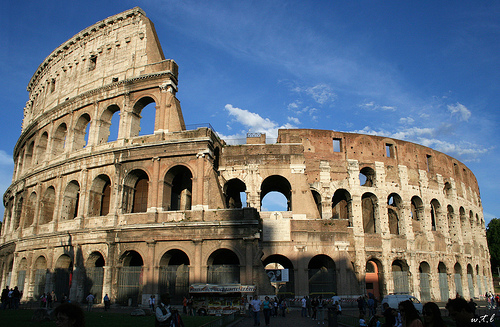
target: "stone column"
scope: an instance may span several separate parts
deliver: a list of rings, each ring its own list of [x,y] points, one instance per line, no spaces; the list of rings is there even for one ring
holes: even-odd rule
[[[206,276],[207,275],[203,276],[203,271],[202,267],[207,267],[204,265],[202,265],[202,247],[203,239],[193,239],[194,247],[194,263],[190,265],[190,273],[189,280],[190,284],[198,283],[202,283],[206,282]]]

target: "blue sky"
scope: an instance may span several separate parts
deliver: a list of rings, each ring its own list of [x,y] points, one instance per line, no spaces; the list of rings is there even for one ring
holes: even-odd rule
[[[478,179],[486,222],[500,215],[500,202],[495,198],[500,190],[496,175],[500,161],[499,143],[500,101],[500,2],[494,1],[193,1],[186,0],[113,1],[6,1],[0,13],[0,98],[3,124],[0,133],[0,192],[4,192],[11,182],[13,166],[12,152],[20,133],[24,106],[29,97],[25,87],[40,63],[58,46],[85,28],[103,19],[139,5],[154,23],[166,58],[174,59],[180,66],[178,97],[181,103],[186,124],[210,123],[218,133],[227,138],[244,138],[247,132],[265,132],[271,138],[276,137],[278,128],[309,128],[377,134],[414,142],[439,150],[460,160],[472,170]]]

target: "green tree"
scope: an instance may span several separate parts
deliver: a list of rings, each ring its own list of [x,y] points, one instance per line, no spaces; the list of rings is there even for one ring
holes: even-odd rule
[[[497,269],[500,265],[500,219],[494,218],[487,224],[486,234],[488,246],[491,258],[491,266],[492,272],[497,272]]]

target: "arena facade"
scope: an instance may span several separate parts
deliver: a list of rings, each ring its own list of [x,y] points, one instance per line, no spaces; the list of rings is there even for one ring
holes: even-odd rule
[[[389,138],[324,130],[300,129],[280,130],[276,142],[267,142],[264,134],[248,134],[246,144],[229,145],[208,126],[187,129],[176,93],[178,89],[178,65],[164,56],[153,25],[140,8],[134,8],[89,26],[53,51],[39,66],[28,85],[29,99],[24,110],[23,129],[14,150],[15,169],[12,183],[4,195],[5,214],[0,243],[0,287],[17,285],[24,293],[23,301],[37,299],[42,293],[55,290],[59,297],[65,294],[75,301],[82,301],[88,292],[96,293],[99,300],[107,292],[114,303],[145,304],[150,295],[169,292],[175,300],[187,294],[189,285],[197,283],[256,285],[257,293],[299,297],[310,294],[353,296],[371,292],[378,297],[394,292],[409,292],[424,300],[446,300],[458,293],[467,298],[476,297],[493,288],[479,188],[475,176],[464,164],[449,156],[417,144]],[[271,192],[281,193],[286,200],[286,211],[262,211],[262,199]],[[153,102],[155,110],[154,134],[141,135],[141,111]],[[289,282],[271,282],[265,269],[288,269]],[[119,125],[117,135],[112,136],[111,122]]]

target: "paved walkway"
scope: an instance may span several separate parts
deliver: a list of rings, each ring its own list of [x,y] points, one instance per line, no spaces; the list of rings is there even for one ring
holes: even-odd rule
[[[323,326],[328,326],[328,322],[325,320],[323,324],[319,324],[318,320],[313,320],[310,318],[301,317],[300,313],[301,313],[300,309],[296,308],[290,308],[290,312],[284,317],[279,316],[270,318],[270,325],[268,325],[272,327],[293,326],[307,327],[316,326],[314,327]],[[244,317],[237,323],[231,326],[236,327],[249,327],[254,326],[253,317]],[[264,316],[262,312],[260,314],[260,326],[265,326]],[[326,309],[325,312],[325,318],[326,320]]]

